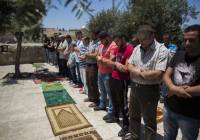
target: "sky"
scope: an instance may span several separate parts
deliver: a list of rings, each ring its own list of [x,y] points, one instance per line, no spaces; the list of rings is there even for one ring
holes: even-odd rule
[[[59,4],[57,0],[51,0],[53,1],[53,5],[56,5],[57,9],[52,8],[48,11],[46,16],[44,17],[43,22],[44,27],[53,28],[63,28],[68,30],[69,29],[79,29],[86,25],[90,19],[90,16],[85,13],[84,13],[80,19],[78,19],[75,17],[75,13],[72,13],[71,11],[73,4],[74,3],[72,3],[66,7],[63,6]],[[102,10],[106,10],[110,8],[112,8],[112,0],[93,0],[93,2],[91,6],[95,11],[93,12],[93,16],[94,15]],[[199,12],[200,10],[200,0],[188,0],[188,1],[190,5],[194,5]],[[197,18],[198,19],[189,19],[191,20],[187,23],[188,25],[193,24],[200,24],[200,13]],[[115,0],[116,5],[118,5],[121,1],[122,0]],[[121,4],[120,8],[123,8],[123,4]],[[60,1],[64,1],[66,0],[62,0]]]

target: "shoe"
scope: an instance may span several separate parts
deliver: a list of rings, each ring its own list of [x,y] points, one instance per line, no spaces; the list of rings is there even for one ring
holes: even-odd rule
[[[133,140],[134,138],[132,134],[131,133],[127,133],[123,138],[122,136],[122,140]]]
[[[128,127],[123,127],[118,133],[119,138],[120,137],[124,137],[128,132]]]
[[[73,86],[73,88],[82,88],[82,86],[80,85],[77,85]]]
[[[103,117],[103,121],[104,119],[105,121],[111,118],[112,115],[109,113],[108,113]]]
[[[90,102],[89,98],[86,98],[82,101],[86,102]]]
[[[87,93],[83,91],[79,91],[80,94],[85,94]]]
[[[98,106],[96,106],[95,108],[94,106],[94,111],[106,110],[106,108],[102,108]]]
[[[97,104],[95,103],[90,103],[92,104],[88,105],[88,107],[92,108],[97,107]]]
[[[83,88],[79,89],[79,92],[82,92],[83,90]]]
[[[109,117],[111,118],[104,121],[107,123],[118,123],[119,121],[119,119],[114,117]]]

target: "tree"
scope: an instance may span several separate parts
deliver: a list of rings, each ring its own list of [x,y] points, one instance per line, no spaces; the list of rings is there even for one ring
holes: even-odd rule
[[[113,27],[115,27],[116,22],[117,23],[120,16],[120,12],[115,8],[116,9],[111,9],[104,11],[104,10],[100,12],[95,16],[91,18],[87,25],[87,26],[90,31],[95,30],[101,30],[106,31],[112,33],[114,32]]]
[[[46,10],[45,3],[43,0],[32,0],[28,1],[22,0],[2,0],[0,5],[5,5],[5,7],[1,7],[1,8],[0,12],[3,17],[3,23],[2,21],[0,25],[1,29],[1,33],[9,32],[13,33],[16,37],[17,41],[17,48],[15,60],[15,77],[20,77],[20,63],[21,49],[22,39],[24,32],[30,31],[36,28],[41,22],[42,17],[46,14]],[[6,19],[5,17],[6,15]]]
[[[24,0],[1,0],[0,3],[0,34],[11,33],[15,35],[17,39],[17,48],[15,62],[15,77],[20,77],[20,60],[21,52],[22,36],[26,33],[26,37],[28,36],[27,35],[32,36],[34,40],[39,34],[38,34],[40,30],[42,18],[46,13],[48,9],[53,8],[58,8],[54,5],[52,5],[52,0],[28,0],[30,1]],[[76,12],[76,18],[80,18],[84,12],[92,16],[91,12],[95,10],[90,8],[92,3],[92,1],[86,0],[66,0],[64,4],[64,6],[68,6],[70,3],[75,2],[72,9],[72,12]],[[62,4],[61,0],[56,0],[61,4]]]
[[[155,28],[157,32],[156,35],[158,40],[161,41],[162,33],[163,33],[167,32],[172,34],[173,35],[176,42],[174,43],[180,44],[177,42],[180,42],[182,33],[182,27],[184,23],[188,21],[188,17],[196,18],[196,17],[198,13],[194,7],[189,5],[187,0],[128,0],[126,5],[127,5],[125,10],[116,12],[117,16],[118,17],[113,17],[108,14],[104,11],[103,12],[99,12],[95,17],[90,19],[88,26],[89,30],[92,30],[94,28],[98,28],[101,30],[105,30],[105,28],[115,33],[122,33],[127,35],[130,40],[131,36],[131,35],[136,33],[139,26],[145,24],[149,24]],[[111,21],[112,25],[113,26],[107,26]],[[111,18],[110,20],[108,19]]]
[[[132,0],[133,4],[131,9],[133,14],[133,19],[135,23],[135,28],[138,28],[140,25],[145,24],[149,24],[153,26],[156,29],[157,33],[157,37],[160,41],[162,34],[163,33],[168,32],[172,34],[178,39],[181,34],[182,30],[181,28],[184,23],[188,21],[188,17],[196,18],[196,16],[198,13],[193,6],[189,6],[188,1],[186,0],[149,0],[151,1],[143,0]]]

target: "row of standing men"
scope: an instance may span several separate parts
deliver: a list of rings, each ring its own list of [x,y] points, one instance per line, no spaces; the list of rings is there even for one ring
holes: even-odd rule
[[[73,42],[70,35],[60,36],[60,42],[54,43],[46,41],[46,48],[55,48],[58,58],[59,74],[63,76],[68,76],[73,87],[84,87],[79,91],[88,95],[88,98],[84,99],[85,102],[89,101],[92,102],[88,107],[93,107],[95,111],[106,110],[107,114],[102,118],[108,123],[118,123],[121,116],[122,120],[122,128],[118,134],[123,139],[128,140],[138,140],[142,137],[140,136],[141,126],[141,118],[143,118],[144,124],[144,133],[143,138],[146,140],[155,140],[157,127],[156,118],[156,112],[160,95],[160,86],[162,91],[162,99],[164,102],[164,140],[175,140],[180,127],[182,138],[186,140],[197,140],[200,126],[200,111],[195,108],[200,106],[200,48],[200,25],[192,25],[185,29],[183,34],[185,51],[177,51],[177,47],[170,42],[170,34],[163,34],[164,44],[156,41],[155,36],[155,30],[147,24],[139,28],[137,32],[138,44],[128,43],[125,36],[121,34],[117,34],[112,36],[106,32],[93,31],[91,34],[91,42],[89,37],[83,36],[81,31],[76,31],[76,42]],[[127,100],[128,84],[131,88],[130,99],[129,105]],[[55,54],[53,54],[54,58],[55,59]],[[55,63],[56,61],[51,62]]]

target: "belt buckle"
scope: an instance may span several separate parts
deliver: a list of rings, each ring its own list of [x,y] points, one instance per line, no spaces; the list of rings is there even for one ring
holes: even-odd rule
[[[138,87],[139,87],[139,84],[135,83],[135,86]]]

